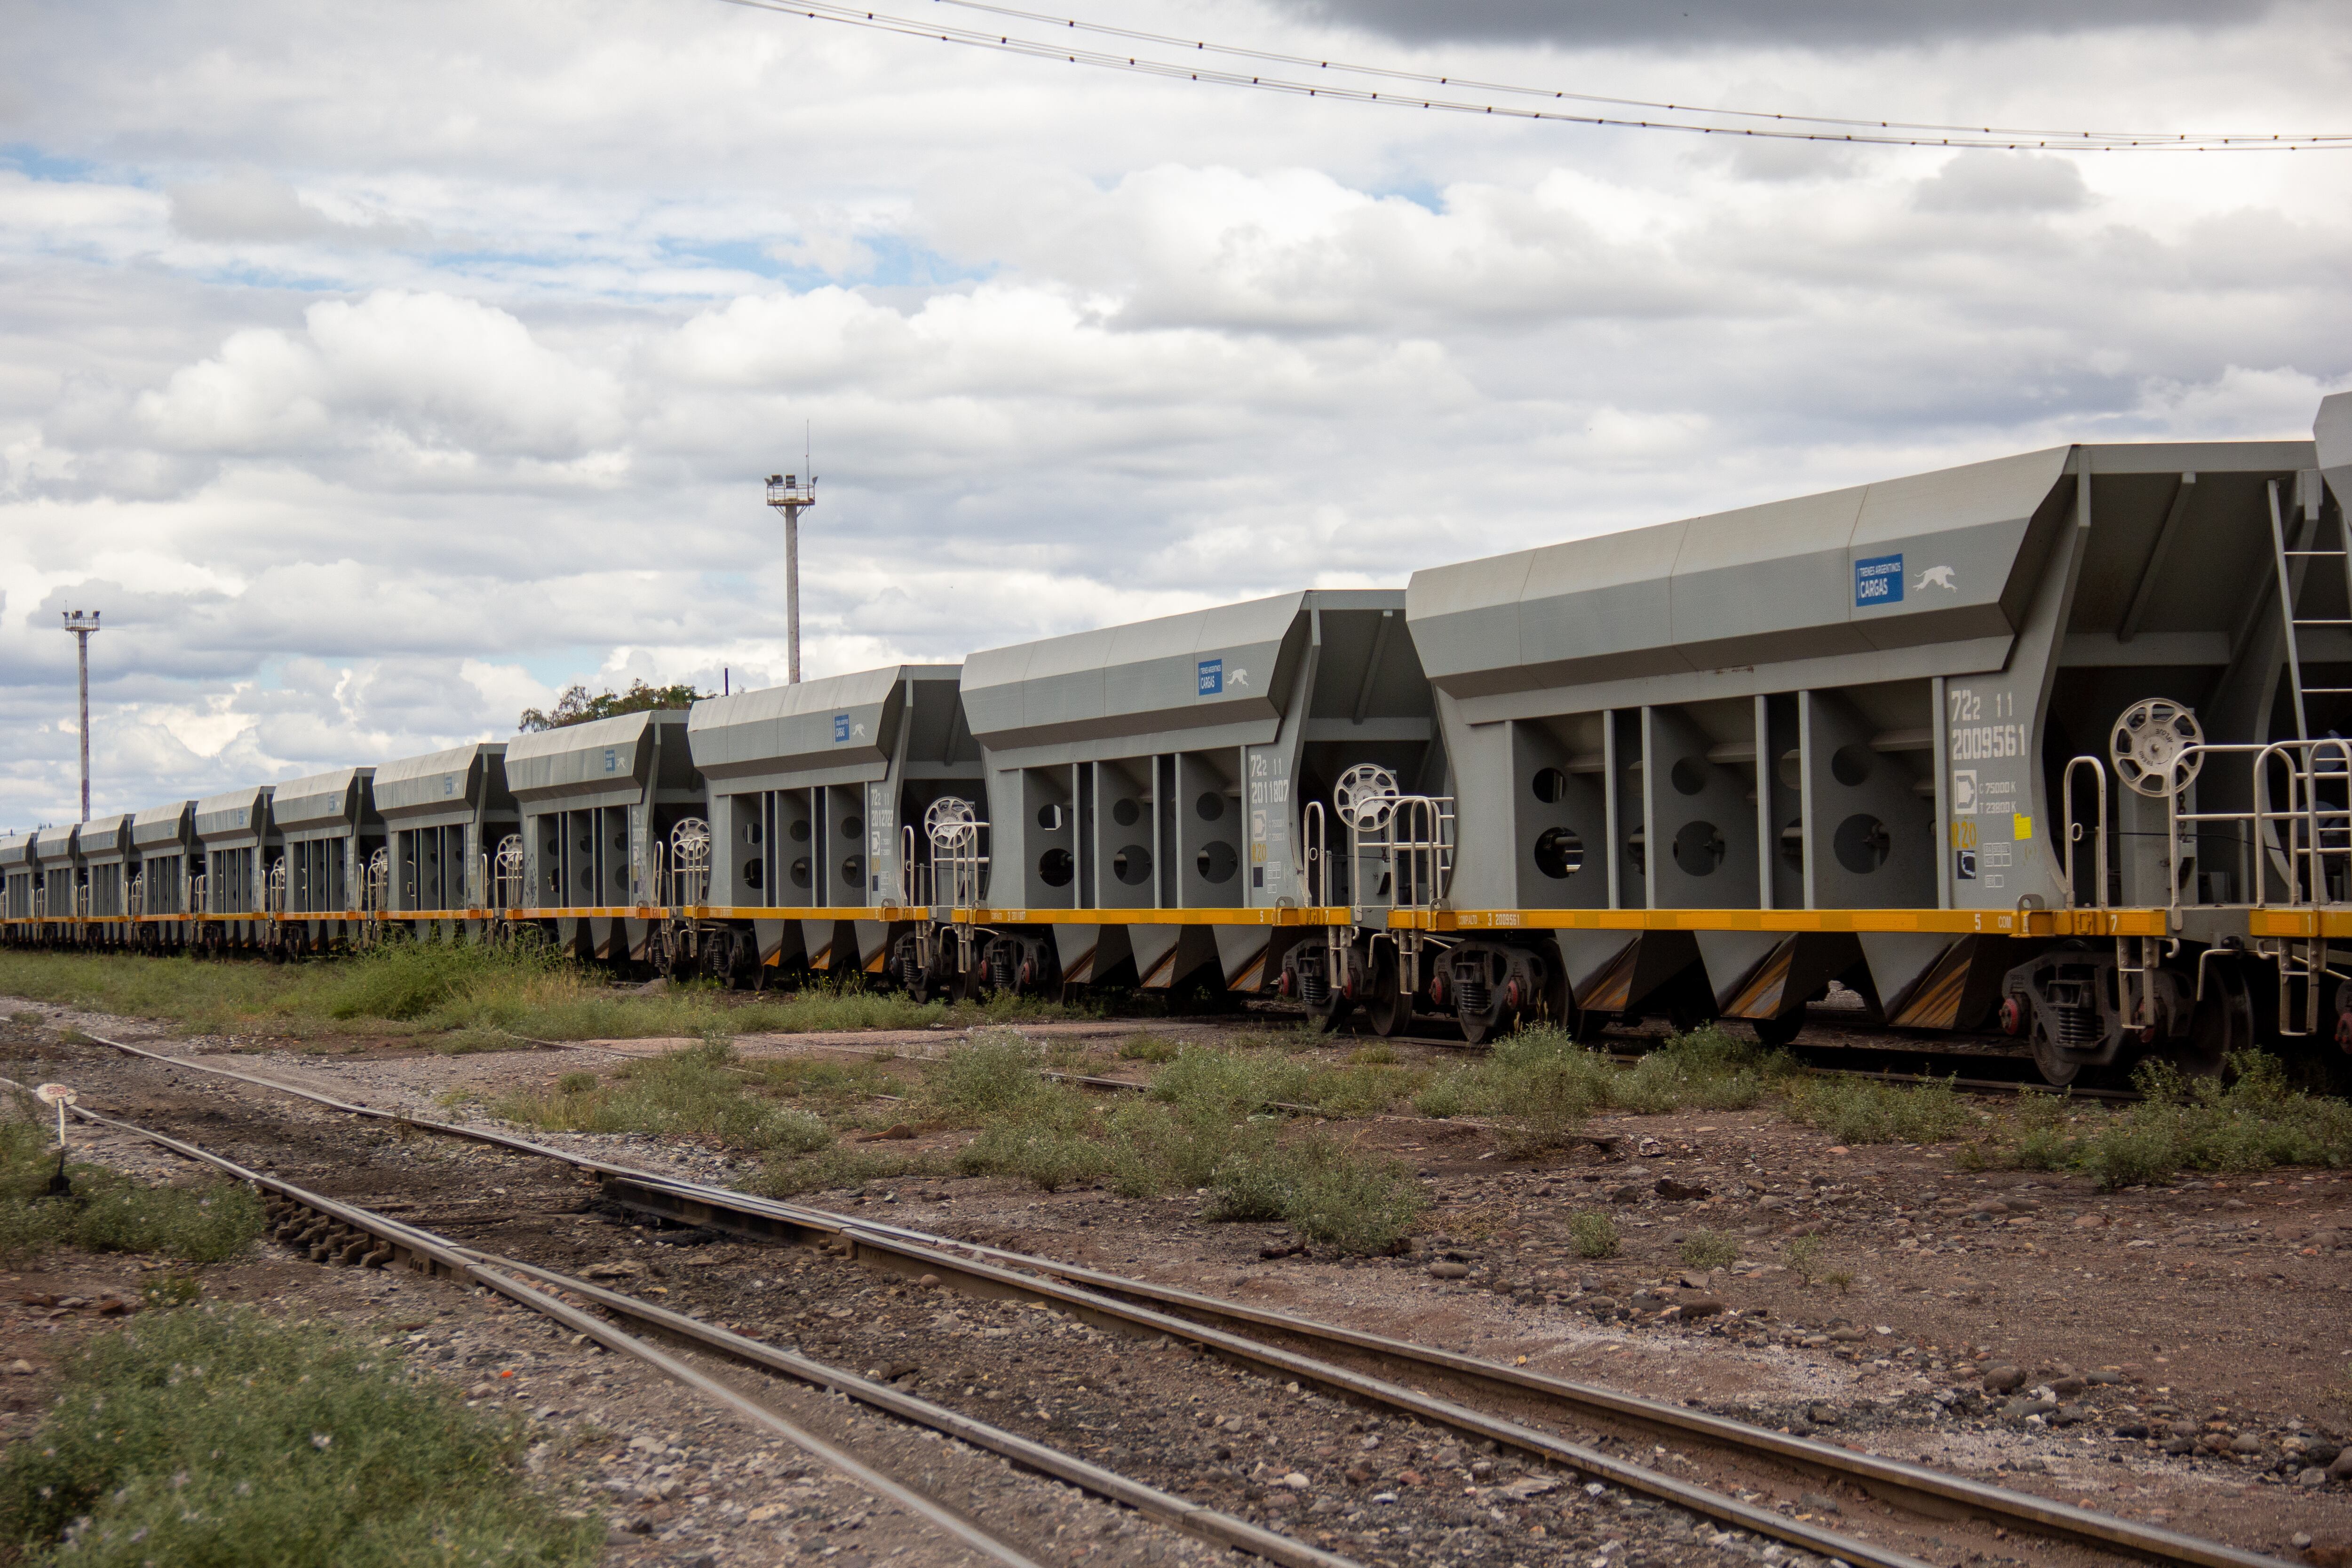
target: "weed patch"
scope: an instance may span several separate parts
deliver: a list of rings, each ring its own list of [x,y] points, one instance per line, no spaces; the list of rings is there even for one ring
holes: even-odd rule
[[[757,1175],[744,1185],[746,1190],[770,1197],[791,1197],[808,1192],[841,1190],[904,1178],[938,1176],[946,1174],[946,1163],[935,1155],[922,1151],[888,1150],[835,1145],[803,1157],[770,1158]]]
[[[1708,1228],[1697,1228],[1686,1234],[1680,1247],[1680,1256],[1685,1266],[1703,1270],[1728,1268],[1740,1255],[1740,1242],[1736,1237]]]
[[[1579,1256],[1590,1259],[1604,1259],[1616,1256],[1621,1249],[1622,1239],[1618,1228],[1611,1217],[1600,1211],[1584,1211],[1572,1216],[1570,1227],[1571,1241]]]
[[[821,1117],[757,1092],[758,1077],[737,1067],[731,1045],[708,1040],[700,1045],[625,1064],[609,1082],[598,1082],[591,1073],[565,1074],[552,1092],[506,1096],[491,1102],[493,1114],[536,1128],[584,1133],[643,1133],[695,1139],[730,1148],[789,1155],[821,1149],[833,1142],[834,1131]]]
[[[1787,1112],[1792,1119],[1824,1131],[1843,1144],[1930,1143],[1953,1137],[1977,1125],[1977,1113],[1958,1093],[1952,1080],[1900,1086],[1843,1076],[1822,1076],[1790,1084],[1787,1093]]]
[[[1270,1137],[1253,1140],[1229,1153],[1212,1174],[1209,1216],[1213,1219],[1281,1220],[1309,1239],[1354,1255],[1390,1252],[1405,1238],[1426,1207],[1425,1197],[1409,1168],[1396,1161],[1368,1158],[1323,1135],[1316,1134],[1284,1143]]]
[[[1176,1043],[1163,1037],[1147,1031],[1134,1035],[1122,1043],[1118,1052],[1120,1059],[1163,1064],[1179,1055],[1180,1048]]]
[[[1972,1151],[1981,1163],[2039,1169],[2081,1171],[2107,1191],[2169,1180],[2183,1171],[2239,1172],[2294,1165],[2340,1169],[2352,1163],[2352,1104],[2291,1087],[2280,1061],[2261,1051],[2232,1053],[2221,1078],[2189,1079],[2162,1061],[2145,1061],[2133,1072],[2144,1101],[2113,1111],[2051,1092],[2021,1093],[2004,1127]]]
[[[155,1313],[98,1338],[67,1362],[65,1392],[34,1434],[0,1462],[0,1535],[41,1559],[102,1564],[233,1563],[258,1568],[371,1568],[464,1563],[529,1568],[589,1563],[602,1548],[602,1521],[569,1518],[525,1488],[515,1469],[520,1431],[474,1416],[451,1392],[405,1376],[394,1357],[356,1346],[329,1328],[277,1326],[251,1312],[186,1309]]]
[[[240,1252],[264,1228],[264,1213],[258,1197],[240,1184],[209,1180],[184,1186],[146,1184],[94,1164],[70,1163],[67,1168],[74,1195],[52,1199],[45,1192],[57,1163],[43,1124],[16,1121],[0,1124],[0,1257],[22,1258],[62,1244],[97,1250],[160,1255],[188,1262],[218,1262]]]

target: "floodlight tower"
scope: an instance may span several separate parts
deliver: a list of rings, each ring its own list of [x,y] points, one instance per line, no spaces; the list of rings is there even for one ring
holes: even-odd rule
[[[89,822],[90,813],[89,736],[88,653],[89,638],[100,629],[100,612],[67,611],[62,612],[62,629],[78,638],[80,788],[81,822]]]
[[[782,514],[785,522],[788,635],[788,681],[797,685],[801,679],[799,585],[797,553],[798,519],[801,510],[814,505],[815,476],[812,474],[803,485],[796,475],[771,476],[767,479],[767,504]]]

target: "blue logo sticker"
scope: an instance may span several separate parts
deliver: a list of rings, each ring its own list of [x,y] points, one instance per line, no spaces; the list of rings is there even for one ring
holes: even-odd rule
[[[843,713],[834,716],[833,727],[834,731],[833,739],[837,743],[848,741],[851,731],[848,714]]]
[[[1897,554],[1856,559],[1854,566],[1854,601],[1856,608],[1872,607],[1900,602],[1904,597],[1904,557]]]
[[[445,775],[444,781],[444,791],[445,797],[454,795],[454,789],[455,779],[454,775]]]
[[[1199,661],[1198,668],[1198,695],[1202,696],[1221,695],[1224,688],[1223,671],[1222,658]]]
[[[613,773],[617,771],[617,749],[614,747],[606,747],[604,753],[604,772]]]

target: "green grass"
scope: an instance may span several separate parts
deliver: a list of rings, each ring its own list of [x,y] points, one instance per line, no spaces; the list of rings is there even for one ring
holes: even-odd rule
[[[1600,1211],[1583,1211],[1571,1218],[1570,1228],[1572,1245],[1579,1255],[1590,1259],[1604,1259],[1615,1256],[1621,1249],[1622,1239],[1618,1227],[1611,1217]]]
[[[801,1156],[771,1157],[745,1186],[745,1189],[768,1197],[792,1197],[809,1192],[856,1189],[872,1183],[886,1183],[904,1178],[932,1177],[947,1175],[948,1162],[929,1152],[876,1147],[835,1146]]]
[[[782,1103],[763,1089],[758,1075],[738,1068],[731,1045],[717,1040],[625,1064],[607,1083],[583,1073],[565,1074],[551,1092],[506,1096],[489,1102],[493,1114],[541,1129],[590,1133],[640,1133],[696,1140],[726,1148],[783,1155],[809,1153],[832,1144],[835,1130],[814,1113]]]
[[[159,1255],[194,1263],[218,1262],[239,1253],[264,1228],[263,1206],[248,1187],[226,1181],[201,1181],[186,1186],[150,1185],[98,1166],[69,1161],[70,1197],[53,1198],[44,1193],[57,1163],[50,1124],[37,1121],[0,1122],[0,1259],[29,1258],[63,1244],[96,1250]]]
[[[1121,1045],[1118,1054],[1121,1059],[1155,1063],[1163,1063],[1173,1060],[1181,1050],[1177,1043],[1148,1030],[1133,1035]]]
[[[1974,1124],[1975,1114],[1948,1082],[1900,1087],[1837,1077],[1810,1077],[1794,1059],[1711,1026],[1673,1037],[1630,1065],[1621,1064],[1555,1028],[1540,1027],[1516,1033],[1497,1042],[1486,1058],[1428,1079],[1414,1097],[1414,1107],[1429,1116],[1482,1115],[1495,1119],[1503,1152],[1514,1158],[1536,1155],[1574,1141],[1593,1113],[1607,1110],[1650,1115],[1685,1110],[1738,1111],[1775,1103],[1792,1120],[1825,1129],[1844,1142],[1929,1142],[1954,1137]]]
[[[1825,1131],[1842,1144],[1930,1143],[1954,1138],[1978,1125],[1978,1112],[1958,1093],[1952,1079],[1902,1086],[1848,1077],[1824,1076],[1791,1083],[1786,1091],[1786,1110],[1791,1119]]]
[[[1702,1228],[1687,1232],[1681,1245],[1680,1255],[1685,1266],[1704,1270],[1727,1268],[1738,1259],[1741,1248],[1738,1239],[1722,1232]]]
[[[2352,1165],[2352,1104],[2292,1087],[2278,1059],[2256,1051],[2232,1054],[2221,1077],[2190,1079],[2158,1061],[2142,1061],[2132,1075],[2145,1100],[2114,1110],[2074,1100],[2063,1092],[2027,1092],[1989,1138],[1970,1149],[1971,1164],[2082,1172],[2107,1191],[2168,1180],[2185,1171],[2228,1173],[2294,1166],[2342,1168]]]
[[[548,1568],[592,1563],[602,1548],[603,1521],[567,1516],[525,1486],[517,1469],[520,1428],[476,1416],[447,1389],[409,1377],[394,1356],[360,1347],[330,1327],[277,1325],[249,1312],[193,1308],[150,1314],[93,1341],[67,1362],[64,1392],[33,1433],[0,1461],[0,1539],[21,1544],[28,1561],[129,1568],[161,1563],[211,1568],[406,1568],[460,1563]]]
[[[1280,1218],[1313,1240],[1352,1253],[1391,1250],[1418,1218],[1425,1201],[1408,1167],[1360,1154],[1318,1132],[1286,1136],[1276,1103],[1290,1093],[1386,1104],[1396,1093],[1389,1068],[1324,1069],[1286,1059],[1187,1049],[1164,1065],[1148,1097],[1109,1099],[1040,1076],[1052,1055],[1009,1030],[982,1032],[930,1063],[908,1105],[914,1118],[974,1131],[975,1136],[946,1162],[965,1175],[1012,1176],[1046,1190],[1102,1179],[1129,1197],[1212,1188],[1212,1217]],[[809,1158],[772,1158],[754,1186],[778,1196],[934,1171],[941,1161],[920,1155],[835,1150]]]
[[[731,998],[709,983],[678,983],[651,996],[614,989],[599,973],[530,943],[499,944],[389,940],[351,956],[298,963],[0,951],[0,992],[115,1014],[167,1020],[197,1034],[446,1036],[456,1051],[516,1048],[534,1040],[697,1037],[709,1031],[793,1033],[977,1025],[1078,1016],[1078,1010],[1033,998],[997,997],[979,1004],[915,1003],[902,992],[869,990],[860,977],[813,982],[797,992]]]

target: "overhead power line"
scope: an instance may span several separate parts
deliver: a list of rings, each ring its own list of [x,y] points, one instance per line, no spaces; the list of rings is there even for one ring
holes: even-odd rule
[[[939,24],[818,0],[728,0],[732,5],[1027,57],[1185,81],[1370,104],[1611,128],[1829,143],[2063,152],[2266,152],[2331,151],[2352,147],[2352,133],[2147,132],[1962,125],[1719,108],[1519,86],[1279,53],[1158,34],[970,0],[934,0],[935,4],[1005,17],[1031,25],[1150,46],[1134,54],[1025,36]],[[1480,94],[1545,99],[1629,112],[1580,112],[1484,98]],[[1313,75],[1277,75],[1210,63],[1209,57],[1255,62]],[[1349,76],[1422,89],[1398,91],[1343,79]]]

